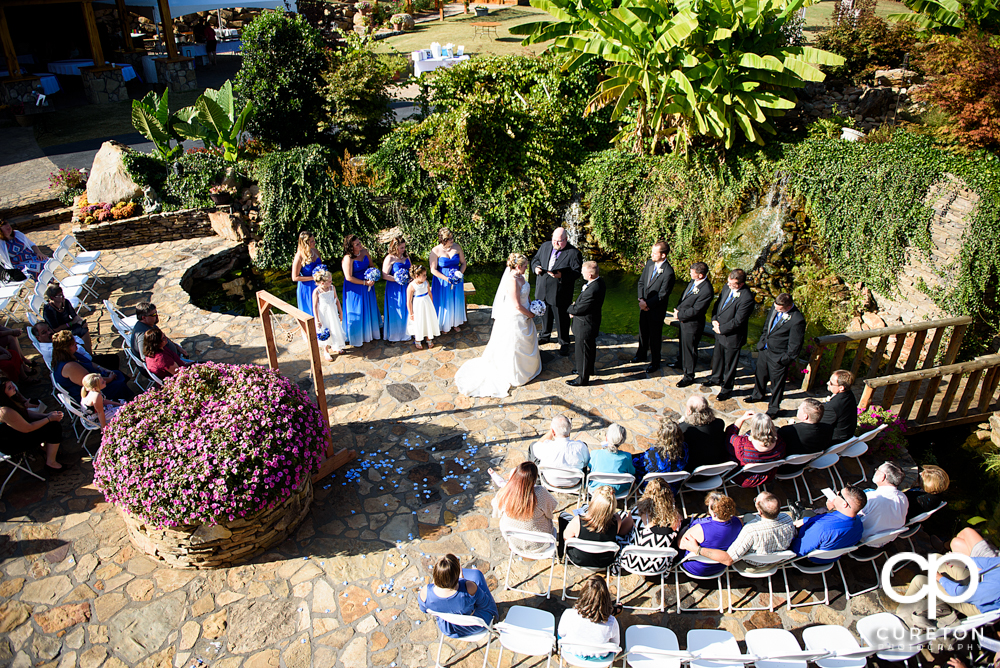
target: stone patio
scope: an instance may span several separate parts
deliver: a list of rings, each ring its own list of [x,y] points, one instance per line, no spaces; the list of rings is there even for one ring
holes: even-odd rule
[[[323,365],[335,443],[358,451],[359,459],[318,484],[313,509],[294,537],[245,565],[213,571],[172,571],[137,552],[127,539],[122,518],[92,485],[92,469],[87,459],[47,484],[17,476],[0,503],[0,666],[60,668],[275,667],[432,666],[438,635],[434,622],[418,611],[416,594],[436,557],[451,551],[484,571],[504,615],[514,603],[562,612],[562,567],[556,566],[551,599],[501,591],[508,551],[488,508],[495,490],[485,471],[489,466],[506,471],[524,459],[529,444],[547,430],[550,417],[562,412],[572,418],[575,435],[595,447],[610,420],[628,428],[627,449],[643,449],[650,444],[658,415],[677,415],[694,387],[678,391],[671,375],[648,378],[627,361],[635,351],[632,337],[606,336],[599,341],[598,384],[588,388],[567,387],[572,360],[556,356],[556,345],[543,347],[543,375],[505,399],[471,399],[456,394],[451,380],[462,362],[480,353],[490,334],[489,311],[478,308],[461,334],[444,335],[435,349],[418,351],[408,344],[370,343]],[[103,252],[102,260],[111,272],[101,290],[127,314],[139,300],[156,302],[164,330],[199,359],[266,364],[260,320],[206,313],[189,303],[180,280],[201,259],[233,247],[220,238],[201,238]],[[620,615],[622,629],[634,624],[663,624],[683,636],[690,628],[725,628],[741,639],[746,629],[781,626],[796,632],[812,624],[835,624],[852,629],[858,616],[896,607],[882,593],[871,593],[846,602],[836,572],[829,580],[836,597],[831,605],[719,615],[715,593],[701,603],[704,613],[672,613],[675,595],[668,592],[666,613]],[[304,343],[291,322],[278,319],[281,372],[311,389]],[[107,315],[98,303],[88,317],[100,352],[121,348]],[[548,564],[515,560],[511,578],[536,591],[548,580]],[[446,644],[443,657],[459,666],[480,666],[482,651],[464,644]],[[628,604],[649,605],[653,587],[634,576],[621,580]],[[845,565],[853,589],[872,580],[871,566]],[[713,405],[731,421],[746,408],[741,396]],[[759,605],[767,597],[735,580],[737,599]],[[52,246],[68,228],[30,232],[40,246]],[[751,509],[752,491],[733,490],[739,509]],[[783,414],[790,416],[802,393],[788,393]],[[79,450],[70,432],[63,451]],[[582,580],[580,569],[570,570],[569,584]],[[698,510],[700,498],[686,497],[689,509]],[[777,579],[778,601],[784,601],[784,583]],[[750,369],[743,369],[741,382],[745,389]],[[808,584],[796,576],[792,586]]]

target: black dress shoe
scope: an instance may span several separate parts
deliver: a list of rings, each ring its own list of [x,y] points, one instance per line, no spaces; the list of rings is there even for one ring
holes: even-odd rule
[[[571,371],[571,374],[577,375],[579,374],[578,370],[574,367]]]
[[[551,338],[547,336],[544,336],[539,338],[538,343],[543,345],[551,343]]]
[[[581,380],[580,378],[576,378],[571,380],[566,381],[567,385],[575,387],[583,387],[588,386],[589,383]]]
[[[644,363],[646,362],[646,356],[637,354],[629,362],[633,364]]]
[[[675,384],[676,387],[681,388],[687,387],[694,384],[694,379],[689,377],[685,376]]]
[[[659,370],[661,366],[657,365],[650,364],[645,367],[645,372],[648,373],[653,373]]]
[[[746,401],[750,403],[758,403],[763,401],[765,399],[761,396],[755,395],[750,395],[747,399]]]
[[[717,396],[717,400],[722,401],[729,400],[732,396],[732,390],[728,390],[722,389]]]
[[[715,378],[710,377],[710,378],[705,381],[704,380],[704,385],[711,387],[717,386],[721,386],[722,384],[721,382],[714,379]]]
[[[767,410],[766,415],[773,420],[778,418],[779,413],[781,411],[768,411]]]
[[[564,357],[569,355],[570,353],[570,346],[568,345],[561,345],[559,351],[559,355]]]

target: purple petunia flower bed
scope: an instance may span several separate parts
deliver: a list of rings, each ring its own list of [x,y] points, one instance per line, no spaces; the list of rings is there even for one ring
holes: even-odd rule
[[[229,365],[209,362],[182,369],[158,390],[144,393],[120,409],[105,430],[100,451],[94,462],[96,486],[118,507],[157,528],[172,526],[232,521],[269,509],[288,498],[323,462],[329,437],[327,422],[305,391],[275,371],[252,365]]]

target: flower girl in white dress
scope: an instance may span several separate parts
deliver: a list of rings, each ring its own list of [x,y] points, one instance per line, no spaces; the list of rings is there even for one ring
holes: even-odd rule
[[[324,356],[327,361],[333,361],[333,354],[342,352],[346,345],[346,338],[342,323],[343,314],[337,292],[332,285],[332,275],[327,269],[317,269],[313,274],[313,279],[317,286],[313,293],[313,310],[316,320],[317,337],[319,337],[325,328],[329,333],[328,338],[319,340],[326,345]]]
[[[407,288],[407,301],[409,316],[407,329],[409,334],[413,335],[415,348],[423,349],[422,340],[426,337],[429,349],[434,347],[433,338],[441,335],[438,319],[427,279],[426,269],[422,266],[415,265],[410,269],[411,281]]]

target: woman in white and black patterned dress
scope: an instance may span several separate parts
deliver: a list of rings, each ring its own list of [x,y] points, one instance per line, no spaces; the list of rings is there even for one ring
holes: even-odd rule
[[[669,548],[674,546],[681,526],[682,516],[676,506],[670,486],[658,478],[654,478],[647,485],[635,508],[633,529],[628,544],[640,547]],[[641,557],[634,555],[627,555],[619,560],[627,570],[645,572],[661,570],[666,566],[663,559]]]

